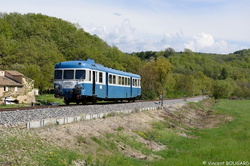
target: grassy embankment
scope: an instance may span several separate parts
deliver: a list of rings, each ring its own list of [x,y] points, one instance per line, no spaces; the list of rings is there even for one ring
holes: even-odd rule
[[[238,162],[250,162],[250,155],[249,151],[250,145],[250,132],[249,128],[250,120],[250,100],[245,100],[239,101],[221,100],[210,109],[214,109],[213,114],[226,114],[232,116],[233,120],[220,125],[216,128],[206,129],[192,129],[182,126],[188,130],[187,134],[194,138],[189,138],[181,136],[170,126],[170,118],[165,121],[160,121],[154,122],[152,130],[148,131],[134,131],[139,135],[145,139],[166,145],[166,149],[158,151],[153,151],[147,148],[133,137],[128,136],[121,126],[118,128],[116,133],[104,135],[102,138],[93,137],[87,138],[79,136],[76,143],[83,148],[87,148],[89,142],[95,142],[94,146],[86,153],[81,153],[77,150],[72,149],[60,148],[50,144],[45,138],[40,138],[30,130],[0,130],[0,162],[10,162],[14,165],[71,165],[73,161],[83,161],[87,165],[181,165],[213,165],[217,163],[221,165],[232,164]],[[125,149],[129,147],[147,156],[151,156],[151,160],[138,159],[125,155],[117,148],[117,144],[122,145]],[[200,104],[197,105],[201,108],[205,107]]]

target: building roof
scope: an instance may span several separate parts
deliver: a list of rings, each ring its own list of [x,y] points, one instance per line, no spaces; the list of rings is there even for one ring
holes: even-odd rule
[[[9,78],[4,76],[0,76],[0,86],[23,86],[23,85]]]
[[[7,70],[6,72],[13,76],[25,76],[23,74],[17,71],[13,71]]]

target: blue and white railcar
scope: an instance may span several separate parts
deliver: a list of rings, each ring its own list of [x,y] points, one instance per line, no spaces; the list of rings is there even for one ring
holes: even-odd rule
[[[86,61],[81,60],[62,62],[55,64],[54,79],[54,93],[56,97],[64,98],[64,102],[67,104],[74,102],[78,104],[81,102],[85,104],[88,102],[92,102],[94,103],[98,100],[124,100],[133,101],[141,95],[141,79],[139,75],[121,71],[105,67],[103,65],[97,64],[91,58]]]

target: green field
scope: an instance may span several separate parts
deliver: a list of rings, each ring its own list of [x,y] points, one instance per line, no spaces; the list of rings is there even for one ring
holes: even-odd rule
[[[223,114],[227,114],[233,116],[233,121],[227,123],[219,126],[218,128],[198,130],[193,131],[192,135],[198,136],[198,139],[189,139],[177,136],[174,139],[170,140],[166,137],[161,141],[166,140],[166,144],[171,145],[171,150],[167,150],[160,152],[164,158],[165,156],[164,160],[157,161],[152,165],[195,165],[193,166],[202,165],[215,165],[238,164],[235,162],[242,162],[241,166],[246,162],[250,163],[250,132],[249,128],[250,120],[250,100],[237,101],[225,100],[221,100],[212,108],[218,111],[217,113]]]
[[[42,105],[43,103],[40,102],[43,101],[46,103],[57,103],[61,105],[62,105],[64,104],[64,100],[60,98],[56,98],[55,99],[54,94],[46,94],[42,95],[36,96],[37,103],[39,103],[39,101]]]
[[[9,162],[13,165],[74,165],[74,160],[81,164],[81,160],[86,165],[162,165],[186,166],[213,165],[250,165],[250,132],[249,128],[250,120],[250,100],[219,100],[212,106],[205,106],[201,103],[195,104],[190,104],[190,107],[200,109],[201,107],[204,111],[213,110],[212,115],[228,115],[234,119],[224,122],[215,128],[205,129],[189,128],[180,124],[180,127],[184,128],[189,131],[187,133],[190,138],[184,137],[176,133],[177,129],[171,127],[169,118],[164,121],[157,121],[151,124],[154,127],[148,131],[133,131],[146,140],[153,141],[166,146],[165,150],[153,151],[147,148],[140,142],[135,141],[133,137],[127,135],[123,127],[118,127],[116,133],[107,134],[100,137],[90,137],[88,138],[80,136],[76,138],[78,144],[76,149],[70,149],[58,147],[45,139],[38,136],[33,130],[19,129],[0,129],[0,164]],[[146,156],[151,156],[151,160],[141,159],[125,155],[118,150],[117,145],[125,149],[130,149]],[[82,148],[89,148],[86,153],[81,153]]]

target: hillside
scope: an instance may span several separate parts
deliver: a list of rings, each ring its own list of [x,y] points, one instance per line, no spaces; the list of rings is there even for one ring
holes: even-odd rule
[[[167,78],[165,89],[164,93],[169,97],[173,97],[186,95],[188,96],[201,95],[202,93],[209,94],[213,94],[217,98],[228,98],[233,96],[245,98],[250,98],[250,49],[241,50],[227,55],[213,54],[197,53],[187,49],[183,52],[176,52],[171,48],[167,48],[166,50],[157,52],[149,51],[144,52],[132,53],[131,55],[139,57],[139,58],[144,61],[148,63],[141,68],[147,68],[150,66],[154,66],[154,62],[161,57],[163,57],[169,61],[171,65],[171,69],[172,73]],[[152,83],[145,83],[144,90],[152,92],[146,94],[150,97],[156,96],[157,87],[155,91],[151,91],[152,87],[154,88],[156,85]],[[144,78],[148,82],[154,78],[155,70],[151,76],[149,71],[145,72],[142,71],[141,74]]]
[[[228,55],[209,54],[193,52],[187,48],[182,52],[176,52],[171,48],[167,48],[163,51],[155,52],[151,51],[132,53],[123,53],[115,46],[110,46],[96,35],[91,35],[78,26],[61,19],[40,14],[30,14],[9,13],[11,14],[0,13],[0,70],[16,70],[35,81],[35,87],[40,89],[40,92],[49,89],[53,89],[53,68],[56,63],[61,61],[74,60],[78,58],[85,60],[92,57],[96,62],[111,68],[130,72],[140,74],[142,78],[142,90],[143,98],[148,99],[156,99],[161,93],[166,98],[173,98],[187,96],[192,96],[206,94],[212,95],[217,98],[228,98],[232,97],[241,98],[250,98],[250,49],[240,50]]]
[[[53,87],[52,81],[53,79],[53,70],[54,64],[61,61],[72,60],[79,58],[84,59],[91,58],[95,59],[96,62],[112,68],[137,73],[140,62],[141,62],[139,58],[122,53],[119,49],[114,46],[110,46],[96,35],[91,35],[75,25],[61,19],[40,14],[32,14],[32,13],[23,15],[16,13],[6,14],[0,13],[0,70],[16,70],[35,80],[35,86],[41,90],[41,91]]]

